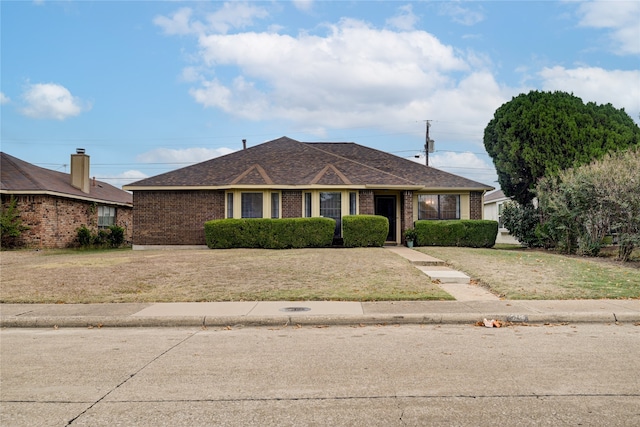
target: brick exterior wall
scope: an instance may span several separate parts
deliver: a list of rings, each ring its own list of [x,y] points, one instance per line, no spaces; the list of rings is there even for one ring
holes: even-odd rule
[[[131,241],[133,223],[132,208],[105,204],[96,204],[92,202],[45,195],[13,195],[17,202],[16,207],[23,224],[31,228],[23,232],[17,244],[30,248],[63,248],[77,246],[77,229],[84,225],[93,231],[97,231],[98,214],[97,205],[116,206],[116,225],[123,227],[125,231],[125,241]],[[7,206],[10,201],[11,195],[2,194],[2,206]]]
[[[475,220],[482,219],[483,215],[483,192],[470,192],[470,219]]]
[[[302,191],[298,190],[290,191],[283,190],[282,193],[282,202],[281,200],[282,208],[282,218],[297,218],[302,217]]]
[[[373,190],[359,190],[359,214],[364,215],[374,215],[375,211],[374,199],[374,195]]]
[[[406,239],[404,237],[404,231],[410,228],[414,227],[413,204],[413,191],[406,190],[402,192],[401,205],[401,242],[405,243]]]
[[[225,219],[225,191],[134,191],[134,212],[133,245],[205,245],[204,223],[211,219]]]

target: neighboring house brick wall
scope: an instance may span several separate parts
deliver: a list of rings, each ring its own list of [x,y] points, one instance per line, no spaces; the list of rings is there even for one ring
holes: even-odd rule
[[[208,220],[225,218],[225,191],[134,191],[134,223],[133,244],[138,245],[205,245],[204,224]]]
[[[359,214],[364,215],[374,215],[375,211],[374,199],[374,195],[373,190],[359,190]]]
[[[483,218],[483,192],[470,192],[470,219],[475,220],[479,220]]]
[[[302,191],[298,190],[292,191],[282,191],[282,218],[298,218],[302,216]]]
[[[97,228],[98,213],[94,206],[102,205],[107,206],[113,206],[106,203],[98,204],[91,202],[45,195],[14,195],[17,209],[23,224],[30,228],[22,233],[21,237],[17,243],[30,248],[63,248],[77,246],[77,229],[83,225],[95,232]],[[116,225],[125,228],[125,241],[131,241],[133,220],[131,208],[116,206]],[[11,195],[2,195],[2,202],[6,207],[11,200]]]

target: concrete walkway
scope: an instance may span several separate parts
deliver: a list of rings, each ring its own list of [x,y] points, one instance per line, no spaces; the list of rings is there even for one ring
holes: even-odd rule
[[[470,283],[467,275],[466,283],[448,283],[439,272],[451,272],[442,261],[408,248],[399,246],[386,248],[405,258],[430,277],[457,300],[451,301],[345,302],[339,301],[219,302],[171,303],[68,304],[0,304],[0,327],[181,327],[217,327],[307,325],[423,324],[473,324],[484,319],[493,319],[517,323],[551,323],[580,322],[601,323],[628,322],[640,324],[640,300],[568,300],[562,301],[502,300],[481,287]]]
[[[498,301],[499,297],[493,294],[484,288],[472,282],[469,276],[463,273],[447,267],[445,262],[423,253],[404,246],[388,246],[384,248],[405,258],[428,276],[446,292],[452,296],[458,301]]]

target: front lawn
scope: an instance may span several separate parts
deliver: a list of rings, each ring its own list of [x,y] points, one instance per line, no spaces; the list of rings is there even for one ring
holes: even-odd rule
[[[507,299],[590,299],[613,298],[640,298],[640,270],[635,263],[626,264],[613,262],[600,258],[569,257],[545,251],[518,248],[484,249],[441,247],[419,247],[418,250],[445,261],[455,268],[466,273],[493,292]]]

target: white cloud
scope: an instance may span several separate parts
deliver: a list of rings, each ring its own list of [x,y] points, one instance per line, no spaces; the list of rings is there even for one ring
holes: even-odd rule
[[[386,20],[387,25],[402,31],[409,31],[414,29],[417,22],[419,18],[413,12],[412,5],[408,4],[398,8],[398,14]]]
[[[594,1],[588,2],[580,3],[578,7],[578,13],[581,17],[579,25],[586,27],[609,29],[615,52],[621,55],[635,55],[640,53],[640,2],[636,1]]]
[[[203,65],[213,70],[218,77],[208,80],[201,76],[200,85],[189,91],[196,101],[207,107],[216,108],[233,115],[256,120],[283,119],[294,121],[302,128],[317,129],[320,134],[323,127],[384,126],[389,123],[428,118],[460,119],[462,109],[481,121],[479,126],[484,127],[497,107],[514,93],[503,90],[483,67],[486,63],[481,56],[458,51],[424,31],[395,31],[374,28],[363,22],[351,19],[344,19],[334,25],[327,25],[327,35],[301,34],[294,36],[280,34],[247,32],[229,35],[213,34],[199,38]],[[225,66],[234,70],[235,76],[224,81]]]
[[[45,84],[30,84],[22,95],[25,106],[20,110],[23,114],[29,117],[40,119],[53,119],[62,120],[79,115],[81,112],[90,110],[91,105],[73,96],[69,90],[61,85],[50,83]]]
[[[113,177],[102,179],[102,181],[106,182],[118,188],[132,183],[148,177],[148,175],[140,171],[136,170],[129,170],[119,174],[118,174]]]
[[[204,34],[208,32],[226,34],[229,30],[234,29],[246,28],[252,25],[255,19],[262,19],[268,16],[267,10],[261,7],[242,2],[232,2],[228,3],[224,3],[220,9],[212,13],[207,14],[204,18],[204,22],[193,18],[193,10],[190,8],[181,8],[169,17],[162,16],[158,16],[154,18],[153,22],[162,28],[166,34],[171,35]]]
[[[11,101],[9,97],[8,97],[2,92],[0,92],[0,105],[6,104],[10,102]]]
[[[144,163],[185,163],[184,167],[188,163],[197,163],[234,152],[235,150],[228,148],[220,148],[216,149],[200,148],[174,149],[158,148],[137,156],[137,161]]]
[[[623,108],[637,122],[640,111],[640,70],[627,71],[619,70],[607,70],[595,67],[582,67],[570,69],[558,66],[552,68],[544,68],[539,74],[542,79],[542,88],[549,91],[558,90],[566,92],[570,92],[579,97],[585,102],[595,102],[599,104],[611,103],[615,108]]]
[[[294,0],[292,1],[295,7],[299,10],[305,11],[309,11],[311,10],[313,6],[314,0]]]
[[[442,2],[440,8],[440,14],[448,16],[455,22],[467,26],[472,26],[484,20],[484,16],[483,12],[466,7],[461,6],[460,2]]]
[[[467,178],[490,186],[499,187],[497,183],[497,174],[493,165],[477,156],[476,154],[468,152],[461,153],[449,152],[445,152],[439,153],[437,152],[429,155],[429,162],[430,166],[458,175],[463,176]]]

